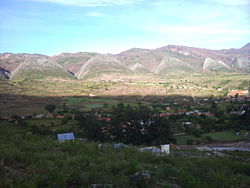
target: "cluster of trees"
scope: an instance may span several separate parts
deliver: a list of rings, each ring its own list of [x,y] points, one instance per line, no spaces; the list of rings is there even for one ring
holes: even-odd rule
[[[121,103],[112,108],[110,115],[111,123],[105,120],[98,120],[97,115],[93,113],[89,113],[76,116],[76,118],[79,122],[80,128],[84,129],[85,134],[90,140],[101,141],[109,141],[122,142],[127,144],[132,143],[130,144],[140,145],[144,144],[148,145],[169,143],[171,142],[175,142],[175,139],[173,138],[169,124],[165,117],[160,117],[154,114],[150,108],[146,106],[140,104],[134,107]]]

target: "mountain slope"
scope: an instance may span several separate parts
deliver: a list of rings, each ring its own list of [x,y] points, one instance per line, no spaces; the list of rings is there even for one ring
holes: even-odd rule
[[[24,79],[31,79],[49,77],[54,77],[71,78],[73,77],[67,70],[55,62],[50,59],[50,57],[41,55],[25,54],[6,54],[2,56],[1,57],[0,66],[2,70],[5,70],[5,73],[9,79],[15,79],[19,78]]]
[[[204,62],[203,67],[204,70],[215,71],[230,71],[231,69],[228,65],[223,62],[219,60],[215,60],[209,57],[207,57]]]
[[[2,78],[16,79],[17,78],[32,78],[57,77],[61,77],[69,79],[81,79],[94,78],[106,74],[112,75],[116,74],[127,75],[159,75],[163,76],[175,74],[198,73],[215,71],[224,72],[241,72],[250,73],[250,43],[239,49],[232,49],[214,50],[190,47],[174,45],[170,45],[159,48],[153,50],[134,48],[116,55],[81,52],[79,53],[64,53],[53,57],[37,54],[14,54],[8,53],[0,54],[0,74]]]
[[[179,59],[167,56],[162,59],[160,64],[154,69],[154,73],[157,74],[165,75],[168,74],[179,74],[190,73],[195,72],[194,68],[187,63]]]
[[[102,74],[110,74],[119,73],[123,74],[131,72],[127,67],[122,65],[121,62],[112,56],[108,55],[96,55],[96,56],[90,59],[86,62],[84,64],[76,73],[75,75],[78,79],[82,79],[85,77],[93,77],[98,76]]]
[[[246,45],[241,48],[241,50],[250,50],[250,43],[247,43]]]

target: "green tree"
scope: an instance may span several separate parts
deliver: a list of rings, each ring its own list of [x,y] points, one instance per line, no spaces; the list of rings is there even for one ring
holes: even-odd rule
[[[52,113],[55,111],[56,107],[54,104],[49,104],[45,106],[45,110],[46,110]]]

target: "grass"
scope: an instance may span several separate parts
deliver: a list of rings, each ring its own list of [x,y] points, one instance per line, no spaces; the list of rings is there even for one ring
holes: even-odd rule
[[[189,134],[188,135],[184,135],[176,136],[176,144],[183,145],[187,144],[187,142],[188,140],[201,141],[207,137],[207,136],[211,137],[214,141],[230,142],[242,140],[247,140],[250,138],[245,136],[244,137],[244,133],[248,132],[249,134],[249,131],[241,131],[240,135],[236,135],[234,131],[230,130],[226,130],[226,131],[215,132],[211,133],[206,133],[202,135],[202,138],[198,138],[193,135]]]
[[[250,152],[244,151],[221,151],[224,153],[233,157],[237,157],[245,159],[250,160]]]
[[[234,131],[230,130],[226,131],[216,132],[203,134],[203,137],[210,136],[213,140],[220,141],[234,141],[247,139],[248,138],[242,135],[244,134],[240,134],[239,136],[236,135]]]
[[[99,108],[103,108],[103,104],[87,104],[83,106],[87,108],[90,109]]]
[[[67,97],[63,99],[67,101],[66,104],[68,105],[72,105],[80,103],[84,101],[84,98],[77,98],[71,97]]]
[[[116,187],[139,187],[130,183],[129,176],[139,171],[149,171],[153,173],[152,179],[151,183],[140,187],[192,187],[196,188],[201,187],[207,188],[224,187],[247,187],[250,183],[249,172],[250,164],[245,162],[236,161],[228,159],[223,159],[211,157],[204,157],[198,153],[192,152],[190,157],[182,156],[183,151],[177,156],[157,156],[147,152],[139,152],[132,146],[116,151],[113,149],[112,144],[105,144],[104,149],[98,149],[96,142],[79,142],[79,141],[59,143],[56,139],[56,135],[51,134],[41,135],[28,130],[27,127],[22,127],[9,123],[5,123],[1,122],[0,127],[1,136],[0,149],[0,187],[91,187],[91,184],[112,184]]]
[[[113,101],[112,99],[100,98],[86,98],[82,97],[84,98],[67,97],[63,99],[65,99],[67,102],[66,104],[68,105],[72,105],[82,103],[94,103],[105,102],[109,102]]]
[[[51,126],[52,124],[56,126],[61,125],[61,120],[59,119],[33,119],[25,121],[29,124],[27,125],[40,125],[47,126]]]
[[[181,145],[186,145],[188,140],[201,140],[201,139],[196,137],[192,135],[179,135],[181,136],[177,136],[175,137],[176,141],[176,144]]]
[[[30,79],[0,80],[0,85],[4,87],[0,87],[0,93],[5,94],[19,94],[33,96],[62,96],[62,94],[65,96],[79,96],[88,95],[92,93],[99,96],[105,95],[107,89],[112,92],[115,85],[116,88],[123,87],[125,83],[127,87],[126,90],[131,92],[131,95],[144,95],[149,88],[145,80],[136,80],[132,82],[131,81],[123,80],[114,82],[110,81],[100,81],[96,80],[90,81],[75,80],[62,78],[56,78]],[[159,88],[158,92],[157,90],[152,90],[152,95],[162,95],[161,91],[165,89],[164,85],[157,85],[157,83],[161,83],[168,82],[168,85],[173,86],[181,86],[185,85],[192,86],[207,87],[207,89],[193,89],[192,94],[195,96],[219,96],[225,94],[222,92],[218,92],[216,88],[212,87],[220,85],[222,89],[235,89],[239,88],[244,89],[249,89],[249,83],[250,77],[248,74],[222,73],[220,74],[193,74],[182,76],[161,77],[153,79],[152,83],[156,84]],[[170,95],[180,94],[180,93],[189,95],[191,93],[189,91],[184,91],[176,89],[172,89],[168,91]],[[113,95],[121,95],[121,93],[118,89]],[[151,94],[147,92],[147,96]],[[229,83],[228,80],[232,80]]]

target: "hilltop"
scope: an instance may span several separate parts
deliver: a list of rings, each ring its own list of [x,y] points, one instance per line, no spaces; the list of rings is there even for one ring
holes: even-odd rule
[[[163,77],[167,75],[187,74],[198,73],[223,72],[231,72],[250,73],[250,52],[249,43],[240,49],[234,49],[214,50],[174,45],[170,45],[151,50],[145,49],[134,48],[116,55],[108,54],[103,54],[83,52],[75,53],[64,53],[54,56],[49,56],[37,54],[18,54],[6,53],[0,54],[0,73],[1,77],[9,79],[24,78],[28,79],[50,77],[58,77],[70,79],[91,79],[100,78],[106,75],[111,75],[111,79],[121,76],[129,77],[138,76]]]

